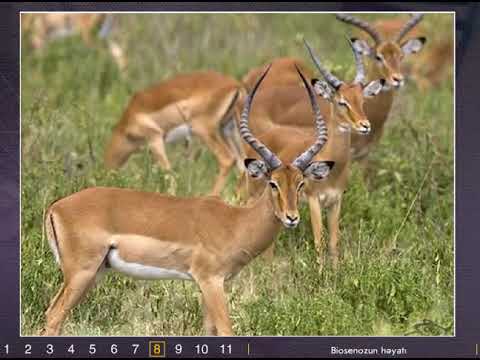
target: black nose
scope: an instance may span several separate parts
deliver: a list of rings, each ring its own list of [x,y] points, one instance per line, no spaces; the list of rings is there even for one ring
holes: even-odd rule
[[[298,220],[298,216],[292,217],[289,215],[286,216],[289,221],[294,222]]]

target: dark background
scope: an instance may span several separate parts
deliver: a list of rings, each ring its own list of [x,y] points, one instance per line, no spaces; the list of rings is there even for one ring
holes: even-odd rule
[[[456,11],[456,151],[456,204],[455,208],[456,264],[456,336],[451,338],[291,338],[258,338],[214,339],[215,344],[234,343],[234,354],[246,354],[246,341],[250,342],[252,355],[263,356],[329,356],[330,346],[345,347],[378,347],[382,345],[397,348],[406,346],[409,356],[475,356],[476,343],[480,343],[480,328],[479,287],[480,263],[477,259],[480,249],[477,233],[477,225],[480,215],[478,203],[480,191],[477,187],[480,183],[480,152],[477,139],[480,135],[480,123],[477,117],[479,108],[477,70],[480,63],[480,15],[477,4],[468,2],[442,3],[365,3],[360,4],[324,3],[214,3],[210,4],[200,3],[52,3],[0,3],[0,227],[0,276],[2,281],[0,291],[0,358],[5,352],[3,344],[10,344],[10,355],[23,354],[25,343],[32,343],[32,354],[40,354],[40,344],[50,342],[59,346],[64,343],[87,344],[93,342],[82,338],[49,340],[38,338],[19,338],[19,175],[20,171],[19,144],[19,11],[107,11],[186,11],[200,10],[207,11],[402,11]],[[99,348],[97,355],[110,353],[110,345],[100,348],[100,344],[119,343],[119,355],[129,355],[130,338],[111,339],[107,338],[95,338]],[[167,355],[174,355],[173,344],[180,340],[192,355],[194,344],[209,342],[208,338],[169,338]],[[137,338],[135,342],[142,345],[137,355],[147,355],[147,339]],[[88,345],[83,345],[83,355],[87,355]],[[57,356],[66,354],[57,352]]]

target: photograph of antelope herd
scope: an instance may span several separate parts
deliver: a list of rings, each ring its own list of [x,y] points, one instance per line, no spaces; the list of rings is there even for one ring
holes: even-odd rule
[[[21,335],[116,336],[195,335],[410,336],[452,336],[454,330],[454,13],[21,13]]]

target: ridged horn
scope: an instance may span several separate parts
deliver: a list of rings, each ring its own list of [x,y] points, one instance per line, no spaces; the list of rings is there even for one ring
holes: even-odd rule
[[[353,83],[358,84],[362,84],[366,81],[366,77],[365,68],[363,61],[362,56],[355,48],[351,39],[347,37],[347,41],[348,41],[352,49],[354,56],[356,68],[356,75],[354,79]]]
[[[342,14],[338,13],[340,14],[336,14],[336,18],[341,21],[345,23],[350,24],[357,27],[361,29],[370,35],[377,45],[381,42],[381,37],[377,30],[376,30],[368,23],[364,21],[347,14]]]
[[[319,60],[314,54],[312,49],[306,40],[304,38],[304,43],[314,63],[319,71],[325,79],[330,85],[336,89],[338,89],[342,83],[342,81],[341,81],[332,74],[323,66]]]
[[[424,15],[422,14],[414,14],[410,19],[399,32],[395,39],[396,43],[397,42],[401,41],[404,36],[414,27],[422,20]]]
[[[251,146],[261,157],[264,160],[270,171],[274,170],[282,165],[280,159],[260,141],[254,137],[248,125],[251,106],[256,92],[261,83],[271,68],[272,64],[269,64],[267,68],[259,78],[255,84],[251,92],[247,97],[241,114],[239,125],[239,130],[240,134],[245,142]]]
[[[296,64],[295,66],[297,71],[301,78],[308,93],[311,104],[313,111],[315,124],[317,132],[316,140],[306,151],[301,154],[293,161],[292,165],[295,166],[303,172],[310,163],[315,155],[317,155],[323,147],[328,139],[328,132],[326,124],[320,112],[318,104],[316,100],[316,96],[310,85],[305,78]]]

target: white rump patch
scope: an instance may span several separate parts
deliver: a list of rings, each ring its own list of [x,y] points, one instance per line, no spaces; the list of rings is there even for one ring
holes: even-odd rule
[[[108,260],[111,267],[117,271],[133,277],[146,280],[165,279],[173,279],[192,280],[192,276],[188,273],[162,268],[125,261],[121,258],[117,249],[112,249],[108,254]]]
[[[187,124],[183,124],[181,125],[176,127],[167,132],[167,133],[165,137],[165,142],[168,143],[174,143],[178,141],[186,138],[189,139],[191,138],[192,134],[191,126]]]

